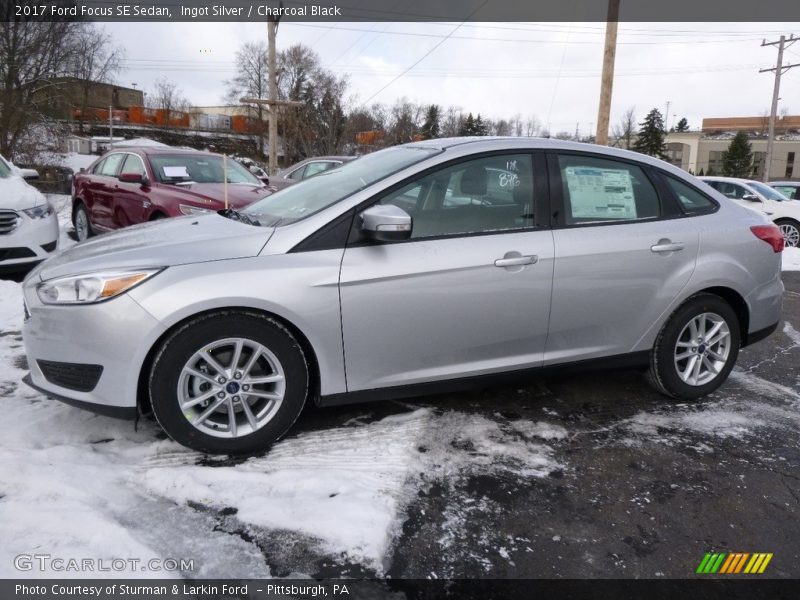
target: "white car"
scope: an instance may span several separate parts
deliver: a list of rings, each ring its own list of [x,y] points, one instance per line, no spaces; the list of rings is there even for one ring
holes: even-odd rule
[[[768,185],[791,200],[800,200],[800,181],[778,181],[776,182],[770,182]]]
[[[17,172],[12,165],[0,156],[0,215],[0,270],[5,271],[21,270],[42,261],[57,250],[59,230],[57,217],[53,208],[42,194],[26,182]]]
[[[767,184],[752,180],[727,177],[700,177],[701,180],[725,196],[742,205],[767,215],[780,229],[784,237],[786,246],[795,247],[800,246],[800,203],[791,200]]]
[[[31,179],[38,179],[39,175],[38,171],[34,169],[18,167],[0,155],[0,164],[4,165],[10,169],[12,173],[21,177],[26,180]]]

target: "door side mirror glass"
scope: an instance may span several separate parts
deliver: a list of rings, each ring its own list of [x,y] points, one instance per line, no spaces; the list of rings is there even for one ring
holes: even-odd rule
[[[749,193],[745,193],[742,197],[743,200],[751,202],[760,202],[760,199],[753,193],[747,192]]]
[[[374,205],[361,213],[361,230],[368,239],[381,242],[402,241],[410,238],[412,231],[412,217],[402,209],[394,205]]]

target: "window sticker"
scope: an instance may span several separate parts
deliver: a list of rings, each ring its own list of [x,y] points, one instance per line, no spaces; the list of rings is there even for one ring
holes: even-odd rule
[[[180,165],[182,166],[164,166],[163,168],[164,176],[171,178],[190,177],[186,166]]]
[[[579,219],[589,218],[598,219],[637,219],[637,214],[630,171],[623,169],[605,169],[585,167],[566,167],[565,174],[571,202],[573,217]]]

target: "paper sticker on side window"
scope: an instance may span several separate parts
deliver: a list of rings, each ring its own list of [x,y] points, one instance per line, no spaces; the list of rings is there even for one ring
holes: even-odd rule
[[[637,214],[630,171],[622,169],[606,169],[570,166],[565,169],[565,176],[570,198],[572,217],[578,219],[637,219]]]

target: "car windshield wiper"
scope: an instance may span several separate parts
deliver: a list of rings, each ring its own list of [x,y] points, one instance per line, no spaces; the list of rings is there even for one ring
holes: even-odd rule
[[[261,225],[259,221],[250,217],[249,216],[234,209],[229,208],[217,211],[217,214],[229,219],[251,225],[255,226],[259,226]]]

